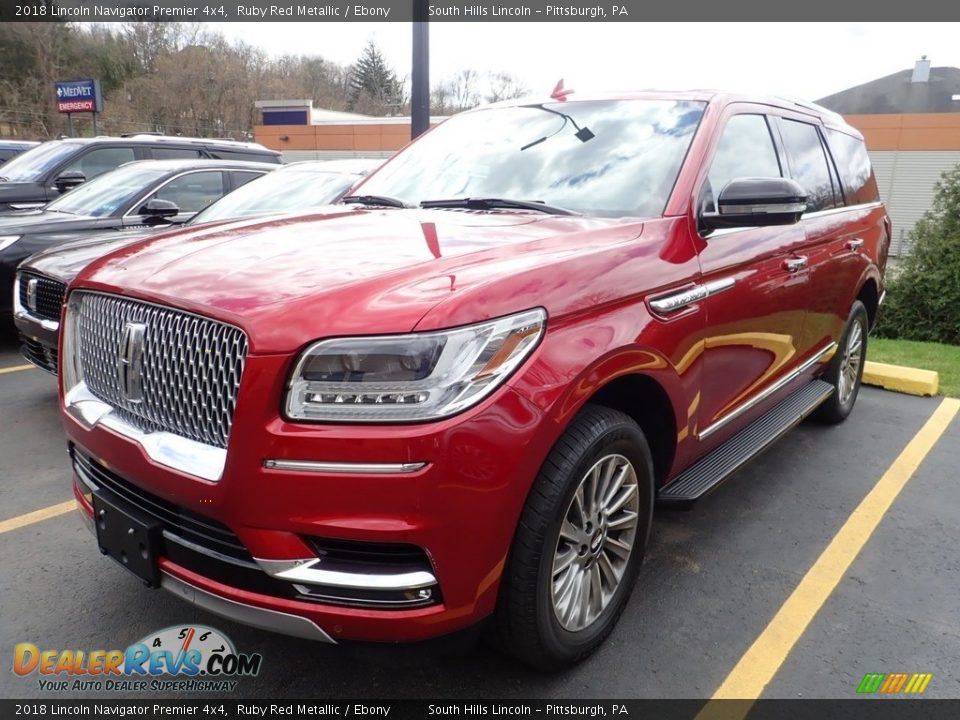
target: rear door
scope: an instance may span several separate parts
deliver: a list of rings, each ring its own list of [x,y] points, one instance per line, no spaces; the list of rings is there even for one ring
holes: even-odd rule
[[[801,116],[778,118],[777,125],[782,138],[790,174],[808,193],[807,209],[801,220],[806,236],[804,246],[797,249],[796,256],[805,266],[798,271],[798,277],[804,277],[810,288],[807,302],[808,308],[800,346],[805,357],[811,356],[839,339],[862,274],[868,263],[863,252],[865,244],[880,227],[870,228],[870,208],[861,207],[858,195],[864,195],[864,187],[858,190],[853,187],[847,171],[850,201],[846,200],[837,169],[825,140],[827,130],[817,121]],[[865,174],[869,175],[868,157]]]
[[[792,272],[788,263],[797,248],[802,246],[806,238],[801,224],[784,226],[734,229],[700,233],[702,282],[712,293],[703,301],[707,316],[707,329],[704,344],[704,376],[699,405],[697,435],[705,452],[741,424],[736,419],[754,416],[753,408],[785,378],[798,363],[799,341],[804,322],[808,292],[805,279]],[[697,196],[698,214],[715,212],[716,198],[728,182],[739,177],[784,177],[787,171],[780,155],[777,138],[766,115],[767,107],[732,105],[725,110],[726,118],[701,177]]]

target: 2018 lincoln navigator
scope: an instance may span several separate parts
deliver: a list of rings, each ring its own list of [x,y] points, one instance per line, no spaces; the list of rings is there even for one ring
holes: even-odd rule
[[[62,402],[78,503],[96,532],[99,548],[150,585],[250,625],[322,640],[415,641],[492,619],[503,647],[532,664],[554,667],[586,656],[611,632],[637,579],[656,502],[686,504],[703,495],[809,414],[837,423],[850,414],[858,393],[867,336],[880,305],[890,229],[861,135],[838,116],[816,106],[777,99],[691,92],[509,102],[455,115],[399,153],[340,204],[307,214],[253,220],[197,236],[158,235],[98,260],[70,284],[61,336]]]

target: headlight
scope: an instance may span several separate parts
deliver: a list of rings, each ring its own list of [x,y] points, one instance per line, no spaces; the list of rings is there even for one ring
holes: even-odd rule
[[[9,235],[7,236],[0,236],[0,251],[2,251],[9,247],[18,240],[19,240],[21,236],[13,235]]]
[[[539,308],[514,315],[447,331],[323,340],[307,348],[298,360],[290,381],[286,403],[286,413],[290,419],[349,422],[402,422],[431,420],[453,415],[479,402],[503,382],[529,355],[536,346],[545,328],[546,312]]]

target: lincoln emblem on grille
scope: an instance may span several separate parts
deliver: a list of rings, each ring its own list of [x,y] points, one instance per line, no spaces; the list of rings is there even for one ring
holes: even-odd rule
[[[119,345],[119,350],[116,366],[119,385],[121,392],[128,401],[139,403],[142,399],[142,364],[144,348],[144,338],[146,327],[145,323],[133,322],[127,322],[124,328]]]
[[[31,278],[27,280],[26,291],[26,304],[28,309],[34,312],[37,310],[37,296],[38,278]]]

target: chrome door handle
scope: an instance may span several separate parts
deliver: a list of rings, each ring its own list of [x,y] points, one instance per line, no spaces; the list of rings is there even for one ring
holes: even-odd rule
[[[862,248],[864,244],[864,240],[860,238],[854,238],[846,243],[847,249],[852,252],[858,251]]]
[[[795,273],[807,266],[807,257],[796,257],[784,261],[783,266],[788,272]]]

